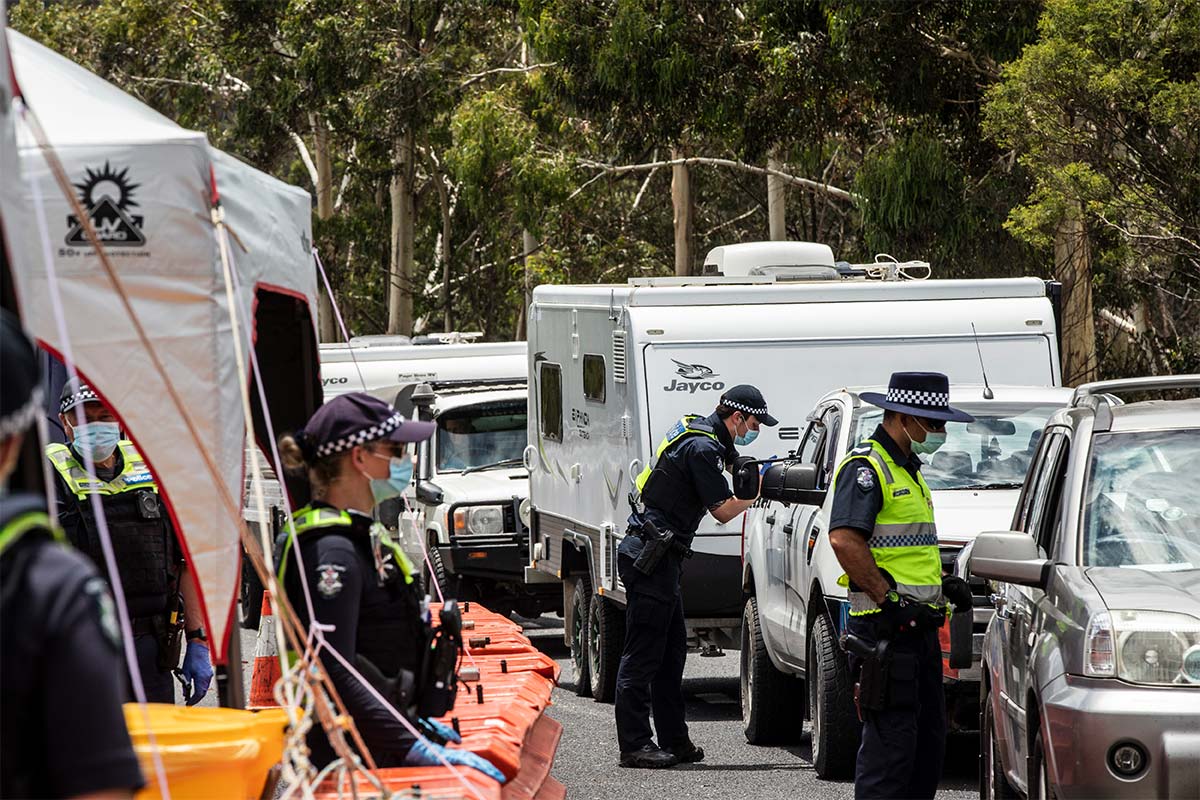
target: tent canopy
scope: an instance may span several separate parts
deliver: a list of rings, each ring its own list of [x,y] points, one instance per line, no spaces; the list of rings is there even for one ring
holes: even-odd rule
[[[37,115],[119,277],[120,285],[163,368],[160,373],[29,130],[17,125],[22,173],[17,208],[5,203],[6,229],[21,231],[14,250],[14,279],[26,326],[51,352],[72,358],[80,372],[110,404],[154,471],[201,589],[215,660],[224,661],[226,640],[240,584],[239,564],[245,430],[240,393],[253,376],[238,373],[217,232],[211,216],[214,181],[229,229],[237,279],[242,345],[248,362],[252,346],[270,377],[266,389],[274,423],[282,429],[298,426],[320,401],[314,318],[317,288],[311,253],[311,202],[308,193],[279,181],[210,146],[204,134],[184,128],[86,70],[20,34],[9,31],[9,43],[23,97]],[[55,312],[57,294],[64,309],[66,336],[61,336]],[[168,385],[184,400],[186,418],[171,400]],[[39,227],[36,186],[47,229]],[[284,358],[291,369],[279,370],[276,358]]]

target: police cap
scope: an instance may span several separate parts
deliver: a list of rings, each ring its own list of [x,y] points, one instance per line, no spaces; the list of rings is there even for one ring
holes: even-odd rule
[[[755,417],[763,426],[772,427],[778,425],[778,420],[768,413],[767,404],[760,390],[752,385],[743,384],[732,387],[721,396],[719,403],[727,407]]]
[[[0,440],[6,439],[25,430],[34,420],[40,409],[42,398],[38,360],[35,348],[22,329],[15,315],[6,310],[0,309],[2,320],[2,334],[0,338]]]
[[[436,427],[434,423],[409,420],[385,402],[362,392],[354,392],[337,396],[317,410],[302,429],[296,433],[296,438],[307,460],[312,461],[345,452],[356,446],[382,440],[400,443],[423,441],[431,437]]]
[[[84,382],[69,378],[61,390],[60,397],[59,412],[64,415],[76,406],[90,402],[102,402],[102,400],[90,385]]]

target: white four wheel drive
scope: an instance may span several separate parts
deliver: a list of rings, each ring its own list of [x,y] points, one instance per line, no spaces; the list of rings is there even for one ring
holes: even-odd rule
[[[900,271],[842,265],[805,266],[813,260],[802,255],[786,270],[754,274],[635,280],[626,285],[540,286],[535,290],[529,316],[530,409],[526,463],[530,470],[531,560],[526,580],[560,581],[577,692],[611,700],[622,646],[625,594],[616,569],[616,549],[626,532],[631,484],[672,424],[685,414],[710,414],[725,389],[744,382],[760,387],[780,426],[764,429],[743,454],[766,460],[796,448],[805,429],[804,414],[829,386],[885,382],[891,370],[942,369],[956,382],[981,381],[979,351],[995,383],[1049,385],[1059,383],[1055,298],[1058,286],[1035,279],[965,281],[903,280]],[[742,520],[721,524],[708,515],[701,523],[683,574],[683,595],[690,645],[714,654],[739,647],[743,611]]]
[[[812,487],[794,504],[763,498],[745,515],[741,684],[743,720],[747,740],[757,744],[798,738],[805,710],[812,721],[812,749],[815,768],[822,778],[852,775],[859,733],[847,662],[839,640],[849,615],[845,590],[836,583],[843,572],[829,544],[828,530],[837,468],[850,449],[871,435],[882,420],[883,410],[860,400],[861,389],[841,389],[825,395],[814,405],[794,457],[798,465],[811,465]],[[951,403],[976,417],[975,423],[948,423],[946,443],[926,461],[922,471],[932,493],[944,569],[951,573],[959,550],[981,532],[1007,526],[1047,417],[1070,401],[1071,391],[1065,388],[951,384]],[[982,637],[992,612],[982,580],[971,584],[977,601],[972,618],[959,618],[970,624],[971,666],[951,669],[950,624],[941,631],[949,729],[977,728]],[[989,376],[995,363],[1016,356],[995,348],[984,350]],[[954,372],[954,361],[943,361],[935,350],[926,362],[927,368]]]

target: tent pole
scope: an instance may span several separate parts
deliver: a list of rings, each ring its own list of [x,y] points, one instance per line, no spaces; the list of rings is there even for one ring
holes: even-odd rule
[[[219,703],[223,707],[241,709],[245,707],[244,679],[241,652],[241,627],[235,618],[233,625],[228,626],[228,646],[226,650],[227,658],[226,665],[216,667]]]

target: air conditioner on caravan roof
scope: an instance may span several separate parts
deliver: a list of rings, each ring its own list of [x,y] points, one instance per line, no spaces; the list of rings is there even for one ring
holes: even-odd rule
[[[802,268],[805,272],[805,278],[810,279],[827,276],[826,279],[837,279],[833,250],[828,245],[810,242],[778,241],[766,241],[735,244],[715,247],[707,254],[703,268],[703,275],[723,275],[729,277],[738,277],[775,274],[781,277]]]

